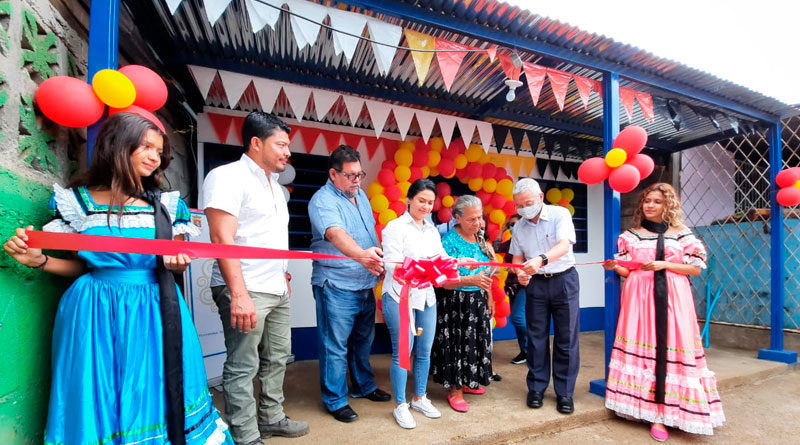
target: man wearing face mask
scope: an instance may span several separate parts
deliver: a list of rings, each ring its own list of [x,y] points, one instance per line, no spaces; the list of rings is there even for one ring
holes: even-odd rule
[[[529,369],[527,377],[528,394],[527,405],[532,408],[540,408],[543,404],[543,394],[549,385],[551,365],[549,337],[551,315],[554,325],[552,372],[558,412],[569,415],[574,411],[573,396],[579,365],[579,278],[576,270],[572,246],[576,241],[574,226],[568,210],[560,206],[544,205],[544,196],[538,183],[529,177],[517,181],[513,191],[513,200],[522,219],[516,224],[509,251],[513,256],[512,263],[525,265],[517,273],[518,282],[526,286],[526,320],[528,339],[527,365]]]

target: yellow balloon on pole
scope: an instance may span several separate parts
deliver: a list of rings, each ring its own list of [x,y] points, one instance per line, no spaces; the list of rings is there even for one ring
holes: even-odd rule
[[[447,195],[449,196],[444,196],[441,201],[441,205],[444,207],[448,208],[453,206],[454,202],[455,202],[453,196]]]
[[[546,192],[545,197],[548,202],[552,204],[556,204],[561,200],[562,196],[561,191],[557,188],[551,188]]]
[[[482,147],[476,144],[472,144],[466,151],[466,157],[469,162],[478,162],[485,153]]]
[[[408,191],[410,187],[411,183],[407,181],[402,181],[397,184],[397,185],[400,189],[402,193],[402,197],[404,197],[400,200],[404,200],[407,195]]]
[[[488,192],[489,193],[493,193],[496,191],[497,185],[497,181],[493,178],[486,178],[488,179],[484,179],[482,187],[484,191]]]
[[[379,222],[381,225],[385,225],[390,221],[397,218],[397,215],[395,211],[391,209],[385,209],[379,213]]]
[[[456,169],[463,169],[467,164],[469,162],[467,156],[464,154],[460,154],[456,156],[454,160],[454,164]]]
[[[372,210],[379,213],[384,210],[388,209],[389,201],[387,197],[382,194],[374,196],[370,201],[371,206]]]
[[[496,210],[492,210],[489,216],[490,221],[498,225],[502,225],[505,222],[506,216],[502,209],[494,209]]]
[[[429,177],[435,177],[440,175],[440,173],[437,166],[432,166],[434,167],[427,167],[429,170]]]
[[[411,172],[409,167],[405,165],[399,165],[394,169],[395,177],[398,182],[404,182],[409,180],[411,176]]]
[[[430,146],[431,152],[441,152],[444,146],[444,142],[442,138],[438,137],[434,137],[429,140],[429,144]]]
[[[481,178],[472,178],[467,181],[468,187],[471,191],[475,192],[479,191],[482,187],[483,183],[483,179]]]
[[[404,166],[408,167],[412,165],[413,159],[413,155],[411,151],[407,149],[398,149],[394,155],[394,159],[398,166]]]
[[[608,166],[614,168],[624,164],[627,158],[627,153],[621,148],[614,148],[608,152],[605,157],[605,161]]]
[[[420,169],[422,173],[422,178],[427,178],[430,176],[431,168],[428,166],[424,166],[420,168]]]
[[[441,159],[441,153],[431,150],[428,154],[429,157],[427,166],[432,167],[434,167],[438,165]]]
[[[109,69],[104,69],[97,72],[92,79],[92,87],[95,93],[100,100],[107,105],[113,108],[125,108],[133,104],[136,98],[136,91],[133,82],[126,76],[117,70]]]
[[[497,182],[496,192],[508,199],[512,196],[513,188],[513,182],[506,178],[504,178]]]
[[[373,197],[377,195],[383,194],[384,190],[384,187],[378,182],[376,181],[372,183],[369,186],[366,191],[367,196],[371,199]]]
[[[404,141],[399,144],[398,149],[399,150],[406,150],[413,153],[415,151],[416,147],[415,142],[413,141]]]
[[[568,201],[572,201],[573,198],[574,200],[574,191],[570,188],[564,188],[562,189],[561,190],[561,197],[562,199],[566,199]]]

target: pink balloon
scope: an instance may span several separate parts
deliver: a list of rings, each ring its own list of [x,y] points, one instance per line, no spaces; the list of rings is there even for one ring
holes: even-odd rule
[[[35,99],[37,104],[46,117],[60,125],[75,128],[88,126],[98,121],[102,117],[106,105],[97,97],[92,88],[87,82],[76,78],[65,76],[54,76],[41,83],[36,92]]]
[[[612,169],[606,165],[605,158],[599,157],[594,157],[586,160],[579,166],[578,173],[578,177],[580,181],[588,185],[599,183],[606,179],[610,174]]]
[[[643,179],[647,177],[653,172],[654,168],[654,162],[652,158],[644,154],[637,154],[627,161],[627,165],[628,164],[632,165],[638,169],[640,174],[640,179]]]
[[[640,181],[640,174],[637,168],[628,164],[624,164],[612,170],[608,179],[609,185],[612,189],[621,193],[626,193],[631,191],[636,188]]]
[[[800,167],[794,167],[792,168],[786,169],[779,172],[776,176],[775,180],[776,184],[779,188],[783,188],[793,186],[800,178]]]
[[[134,85],[136,92],[136,98],[133,104],[149,111],[154,111],[160,108],[166,103],[168,95],[168,90],[166,84],[159,75],[149,68],[139,65],[128,65],[119,69],[120,72],[130,79]]]
[[[628,126],[620,132],[614,140],[613,144],[613,148],[622,148],[627,154],[629,158],[639,153],[644,147],[647,141],[648,136],[646,131],[644,128],[637,126]]]
[[[136,114],[143,117],[155,125],[162,133],[166,134],[165,128],[162,122],[153,114],[149,111],[135,105],[130,106],[122,109],[112,108],[109,109],[109,116],[120,112],[124,112]]]
[[[779,190],[776,197],[777,201],[780,205],[785,207],[794,206],[800,204],[800,189],[792,186],[788,186]]]

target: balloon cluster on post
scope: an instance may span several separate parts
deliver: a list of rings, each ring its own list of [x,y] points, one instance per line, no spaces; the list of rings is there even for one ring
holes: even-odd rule
[[[778,203],[782,206],[795,206],[800,204],[800,167],[793,167],[780,171],[775,178],[776,184],[779,188],[776,198]]]
[[[589,158],[581,164],[578,170],[578,177],[580,181],[588,185],[596,184],[608,179],[609,185],[612,189],[621,193],[626,193],[635,189],[641,180],[650,175],[654,169],[654,162],[649,156],[640,153],[647,141],[647,133],[644,128],[637,126],[628,126],[619,133],[612,144],[614,148],[603,157],[597,157]]]
[[[162,132],[166,132],[162,122],[151,113],[160,108],[166,103],[168,92],[167,87],[162,78],[149,68],[139,65],[128,65],[117,70],[109,69],[100,70],[93,76],[91,85],[82,80],[67,76],[55,76],[47,79],[38,87],[35,97],[37,104],[46,117],[58,124],[67,127],[78,128],[92,125],[102,117],[105,111],[105,106],[109,105],[109,115],[121,112],[129,112],[137,114],[147,119],[157,126]]]
[[[574,216],[575,211],[574,207],[570,204],[574,197],[574,191],[569,188],[558,189],[554,187],[547,190],[545,194],[545,198],[550,204],[564,207]]]

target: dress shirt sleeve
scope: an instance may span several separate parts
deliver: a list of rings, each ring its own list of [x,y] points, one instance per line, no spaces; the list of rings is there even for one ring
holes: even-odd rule
[[[508,253],[512,255],[524,255],[518,234],[511,237],[510,243],[508,249]]]
[[[312,226],[321,236],[324,240],[327,229],[334,227],[339,227],[346,230],[345,222],[339,209],[335,202],[335,197],[320,193],[320,195],[315,195],[309,204],[309,215]]]
[[[567,240],[572,244],[576,244],[576,235],[573,222],[569,211],[565,208],[558,206],[553,206],[551,208],[557,216],[556,223],[556,233],[557,241]]]
[[[224,211],[238,218],[242,204],[244,195],[244,191],[241,186],[242,183],[241,178],[226,178],[225,171],[220,167],[213,170],[209,173],[204,181],[203,190],[203,201],[204,209],[212,208]]]

